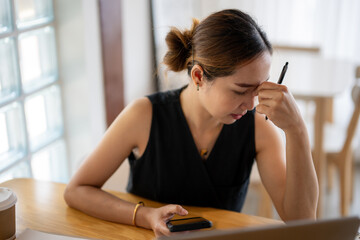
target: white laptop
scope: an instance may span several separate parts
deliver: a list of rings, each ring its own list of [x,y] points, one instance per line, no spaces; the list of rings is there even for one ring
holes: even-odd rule
[[[305,220],[293,221],[283,224],[270,225],[259,227],[250,227],[238,229],[224,230],[215,230],[197,231],[179,234],[168,237],[161,237],[156,239],[161,240],[169,239],[200,240],[278,240],[351,240],[358,239],[357,235],[360,223],[360,217],[347,217],[343,218],[320,220]]]

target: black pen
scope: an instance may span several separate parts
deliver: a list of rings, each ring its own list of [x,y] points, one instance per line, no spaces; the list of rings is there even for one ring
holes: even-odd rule
[[[282,84],[284,77],[288,67],[288,62],[286,62],[283,68],[278,81],[277,84]]]
[[[277,84],[282,84],[284,77],[288,67],[288,62],[286,62],[283,68],[279,78]],[[268,118],[266,115],[265,119],[268,120]]]

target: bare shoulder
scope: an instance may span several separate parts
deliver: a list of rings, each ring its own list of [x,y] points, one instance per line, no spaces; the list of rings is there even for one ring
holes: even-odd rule
[[[265,120],[265,116],[263,114],[255,113],[255,135],[256,151],[257,153],[262,155],[261,153],[265,152],[266,153],[270,151],[271,152],[272,152],[278,148],[278,150],[282,150],[282,141],[280,131],[270,120]]]
[[[273,137],[274,133],[276,136],[278,132],[277,128],[270,120],[266,120],[264,115],[256,112],[255,115],[255,136],[256,140],[260,140],[263,138],[269,138]]]
[[[126,117],[131,118],[136,118],[140,116],[141,116],[146,119],[141,119],[141,118],[138,120],[146,120],[149,116],[151,121],[152,111],[152,105],[150,101],[147,97],[142,97],[144,98],[140,98],[133,101],[125,107],[125,109],[119,114],[118,118]]]
[[[149,99],[145,97],[135,100],[126,106],[126,107],[118,116],[110,127],[110,129],[113,128],[118,129],[127,133],[126,135],[129,140],[133,137],[137,136],[132,142],[134,143],[135,147],[139,147],[139,145],[143,145],[143,141],[145,140],[147,141],[151,126],[152,114],[152,105]]]

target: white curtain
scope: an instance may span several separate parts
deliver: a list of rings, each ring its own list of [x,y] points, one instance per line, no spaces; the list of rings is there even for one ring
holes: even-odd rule
[[[203,0],[201,5],[205,7],[202,15],[206,15],[210,12],[226,8],[236,7],[252,15],[265,30],[272,42],[280,44],[286,44],[306,46],[318,46],[324,55],[330,57],[345,58],[360,64],[360,0],[250,0],[227,0],[222,1],[218,0]]]
[[[201,19],[213,12],[227,8],[237,8],[248,13],[255,18],[267,33],[272,43],[305,46],[315,46],[320,47],[321,51],[324,56],[331,57],[344,58],[354,62],[360,64],[360,0],[153,0],[155,23],[155,32],[158,46],[164,44],[164,38],[169,26],[177,26],[181,28],[187,28],[191,26],[191,18],[196,17]]]

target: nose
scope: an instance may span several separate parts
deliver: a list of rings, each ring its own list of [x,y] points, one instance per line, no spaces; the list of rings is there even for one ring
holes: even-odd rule
[[[257,96],[253,94],[252,94],[248,96],[242,104],[242,108],[244,109],[245,108],[246,110],[250,110],[254,109],[255,106],[257,101]]]

